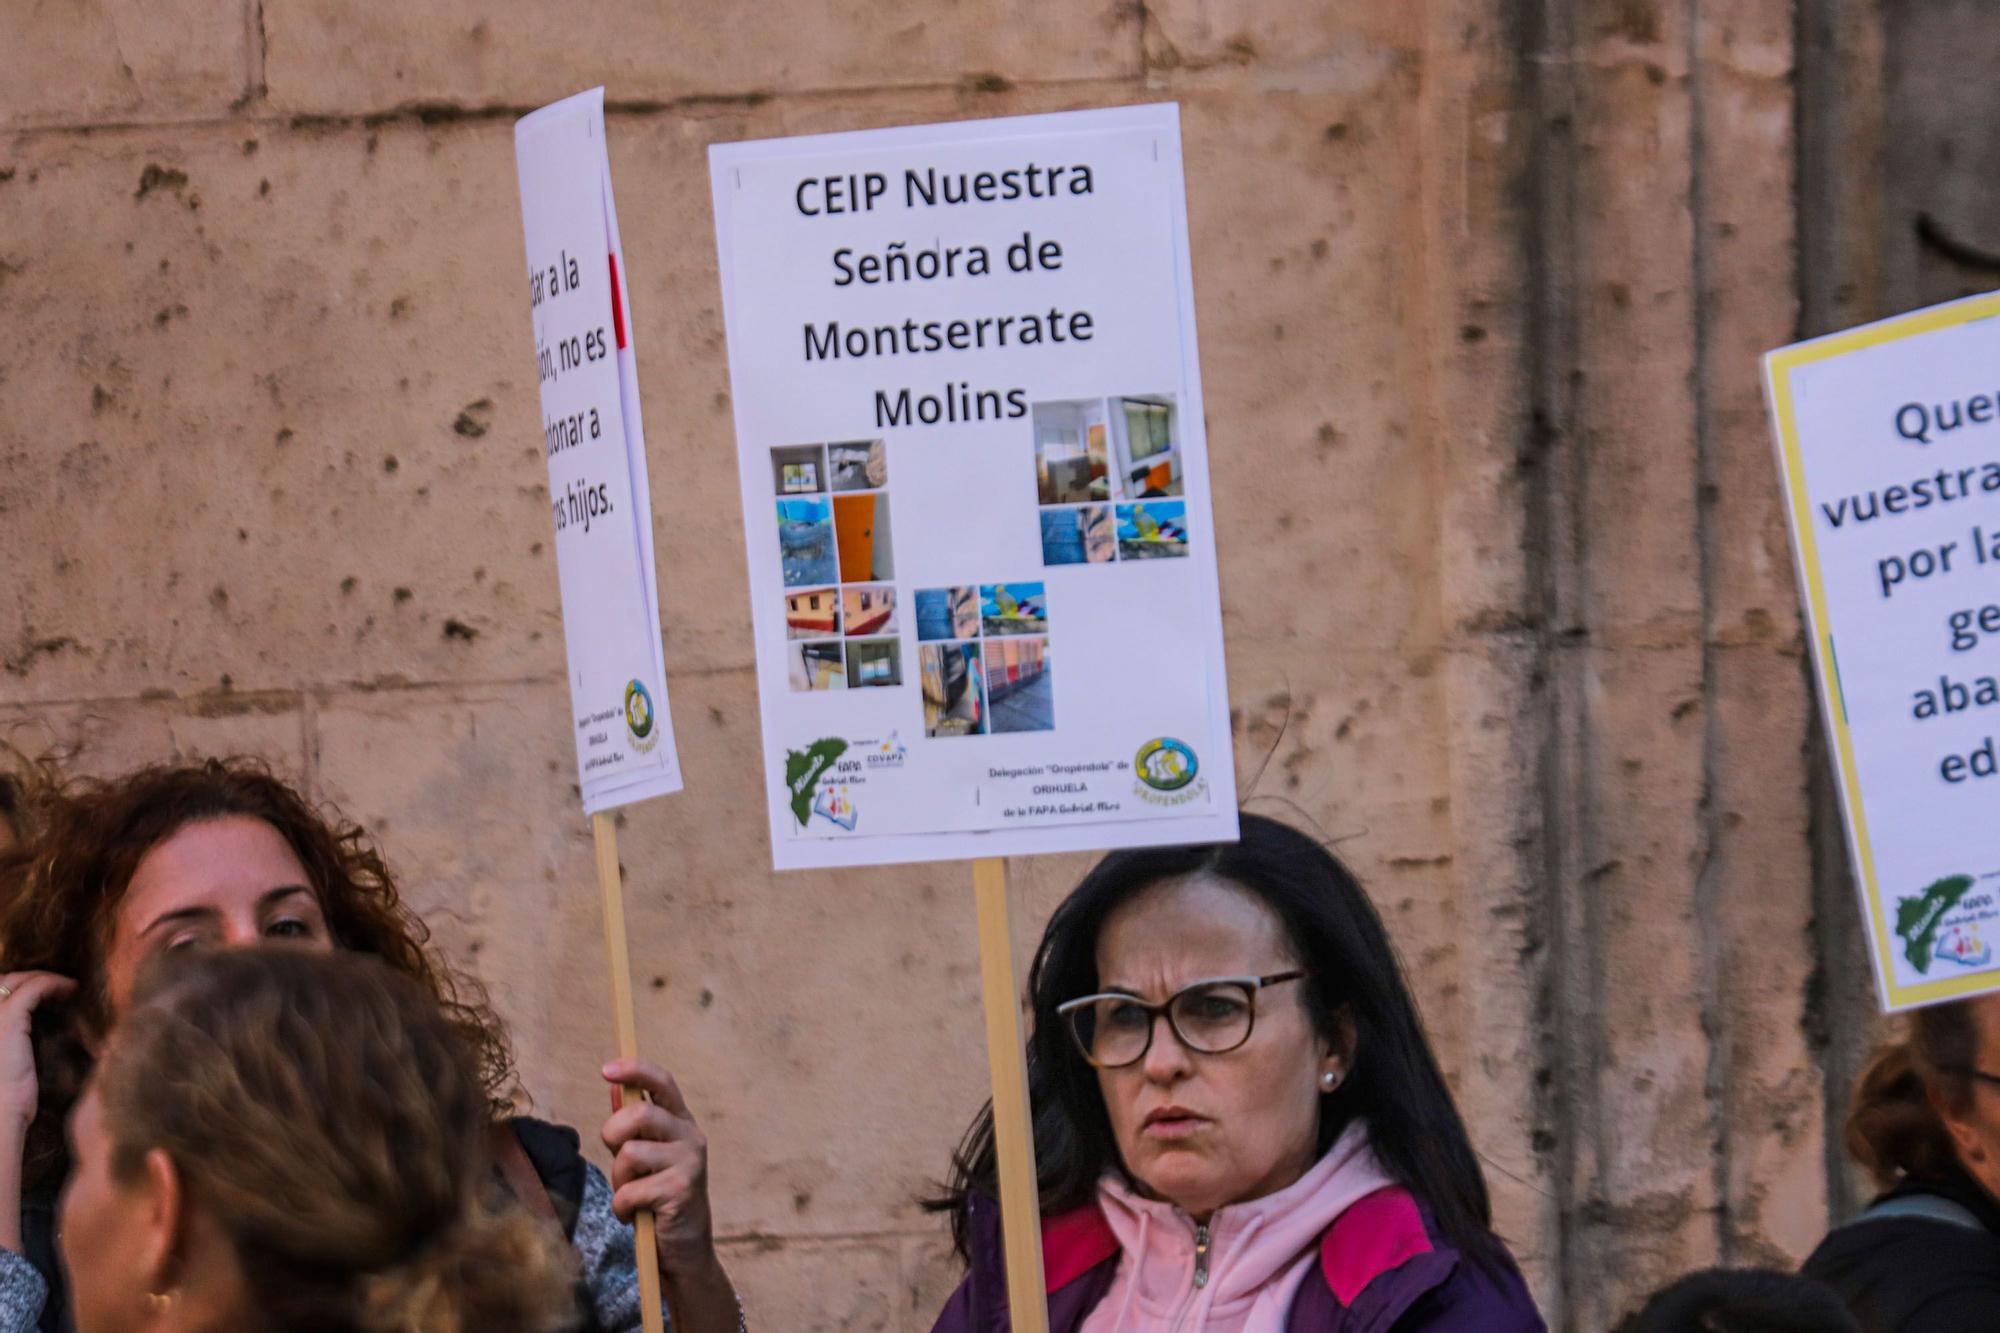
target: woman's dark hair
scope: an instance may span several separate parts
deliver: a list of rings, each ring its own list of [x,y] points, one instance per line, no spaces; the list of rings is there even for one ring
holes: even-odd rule
[[[1947,1109],[1963,1109],[1973,1093],[1966,1071],[1974,1065],[1980,1037],[1974,1002],[1958,1001],[1921,1008],[1908,1015],[1904,1036],[1880,1046],[1860,1076],[1846,1122],[1845,1139],[1850,1154],[1885,1189],[1904,1176],[1930,1179],[1953,1168],[1958,1160],[1953,1142],[1933,1103],[1933,1094]]]
[[[1295,960],[1312,971],[1300,987],[1318,1034],[1338,1047],[1341,1022],[1351,1023],[1354,1043],[1349,1075],[1336,1091],[1321,1098],[1317,1150],[1322,1155],[1355,1119],[1366,1121],[1374,1151],[1389,1175],[1428,1205],[1442,1233],[1466,1255],[1482,1263],[1498,1262],[1498,1247],[1490,1232],[1490,1202],[1478,1160],[1426,1038],[1419,1015],[1382,922],[1352,876],[1326,847],[1283,823],[1246,812],[1237,843],[1121,850],[1102,859],[1050,917],[1028,978],[1034,1020],[1026,1051],[1041,1210],[1051,1215],[1091,1202],[1101,1176],[1120,1162],[1095,1071],[1079,1054],[1055,1009],[1061,1002],[1097,991],[1096,944],[1104,923],[1116,909],[1150,887],[1195,876],[1217,876],[1256,897],[1280,917]],[[990,1102],[961,1141],[944,1194],[927,1205],[952,1214],[954,1241],[969,1262],[968,1205],[974,1194],[998,1197]]]

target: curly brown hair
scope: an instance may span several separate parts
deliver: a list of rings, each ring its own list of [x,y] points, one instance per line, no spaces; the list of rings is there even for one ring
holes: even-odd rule
[[[360,827],[329,808],[323,813],[258,759],[239,757],[149,766],[112,779],[66,778],[48,764],[23,769],[32,788],[17,799],[34,813],[22,842],[0,849],[0,964],[8,970],[46,970],[79,982],[65,1022],[38,1014],[36,1037],[41,1099],[25,1165],[30,1188],[54,1187],[68,1171],[60,1130],[89,1066],[84,1043],[107,1032],[112,1018],[104,966],[119,906],[142,859],[157,845],[190,824],[233,815],[259,819],[281,835],[304,867],[336,947],[378,957],[432,994],[473,1053],[489,1103],[496,1116],[510,1110],[516,1085],[510,1045],[481,985],[451,967],[430,944],[430,930],[404,903],[384,859]]]
[[[1845,1127],[1845,1143],[1853,1159],[1867,1170],[1877,1185],[1887,1189],[1903,1177],[1933,1178],[1950,1170],[1957,1161],[1957,1150],[1932,1098],[1955,1113],[1964,1109],[1972,1097],[1972,1081],[1965,1071],[1974,1065],[1981,1035],[1976,1001],[1962,1000],[1920,1008],[1903,1019],[1903,1035],[1880,1046],[1858,1079]]]
[[[369,957],[267,946],[154,957],[114,1031],[95,1079],[116,1180],[141,1178],[149,1152],[164,1151],[186,1183],[188,1196],[226,1234],[247,1279],[249,1301],[261,1327],[388,1333],[464,1333],[480,1329],[549,1330],[572,1326],[575,1258],[553,1226],[543,1227],[517,1202],[494,1189],[485,1098],[471,1052],[423,985]]]

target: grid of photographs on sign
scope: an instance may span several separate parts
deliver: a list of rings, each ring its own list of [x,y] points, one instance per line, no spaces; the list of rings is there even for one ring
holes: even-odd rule
[[[1048,612],[1045,585],[1040,582],[1010,582],[917,590],[914,598],[926,735],[931,737],[979,735],[1053,730],[1054,722]]]
[[[1120,561],[1184,557],[1188,551],[1187,507],[1184,499],[1183,448],[1174,396],[1158,394],[1039,402],[1031,408],[1043,565],[1108,564]]]
[[[783,574],[789,684],[797,692],[903,685],[885,444],[878,440],[779,447],[770,452]]]

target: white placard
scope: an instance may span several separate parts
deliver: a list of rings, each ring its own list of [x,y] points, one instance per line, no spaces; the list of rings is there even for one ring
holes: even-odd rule
[[[1772,352],[1766,359],[1768,388],[1822,697],[1881,995],[1892,1010],[2000,988],[2000,693],[2000,318],[2000,295],[1953,303]]]
[[[741,479],[774,862],[780,869],[1006,855],[1235,838],[1235,792],[1177,111],[1166,105],[713,146],[710,157]]]
[[[585,810],[592,813],[678,790],[682,785],[666,689],[647,468],[623,263],[607,156],[601,87],[524,116],[515,129],[533,327],[581,791]]]

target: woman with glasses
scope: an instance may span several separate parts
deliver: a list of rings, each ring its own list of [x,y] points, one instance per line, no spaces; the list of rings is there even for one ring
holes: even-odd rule
[[[1491,1234],[1487,1188],[1379,919],[1349,873],[1318,843],[1277,821],[1245,814],[1238,844],[1124,851],[1103,859],[1052,916],[1030,972],[1034,1025],[1028,1051],[1051,1333],[1530,1333],[1544,1327],[1504,1246]],[[990,1106],[966,1135],[944,1200],[968,1274],[938,1319],[933,1333],[993,1333],[1008,1327],[997,1205],[995,1154]]]
[[[1919,1009],[1908,1018],[1904,1036],[1880,1048],[1858,1082],[1845,1130],[1848,1151],[1884,1191],[1858,1220],[1832,1232],[1805,1263],[1804,1272],[1837,1290],[1870,1333],[1953,1333],[2000,1328],[2000,994]]]

